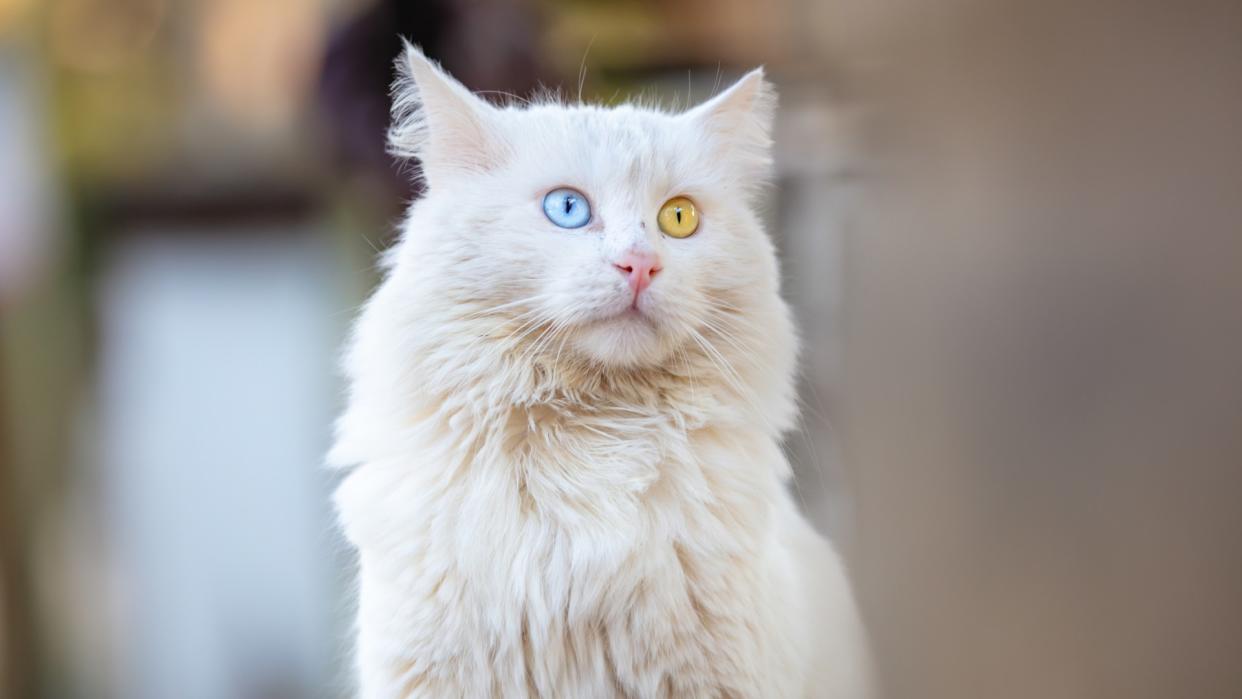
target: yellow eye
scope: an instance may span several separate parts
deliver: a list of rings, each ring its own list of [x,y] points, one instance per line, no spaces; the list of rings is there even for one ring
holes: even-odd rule
[[[657,217],[660,229],[667,235],[676,238],[685,238],[695,233],[699,223],[697,209],[692,201],[685,197],[675,197],[665,202],[661,208]]]

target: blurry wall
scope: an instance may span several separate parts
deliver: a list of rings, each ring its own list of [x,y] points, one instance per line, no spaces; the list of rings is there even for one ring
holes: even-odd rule
[[[866,132],[867,193],[847,242],[844,351],[845,462],[856,479],[858,578],[891,695],[903,697],[1237,697],[1242,690],[1242,212],[1242,45],[1237,2],[966,2],[840,6],[856,24],[834,23],[826,6],[821,26],[848,64],[847,74],[871,114]]]

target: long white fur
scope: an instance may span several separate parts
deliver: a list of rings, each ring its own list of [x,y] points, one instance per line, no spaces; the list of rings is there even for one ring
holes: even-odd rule
[[[550,102],[499,108],[477,98],[408,46],[390,138],[394,152],[419,158],[428,191],[411,206],[399,243],[385,255],[386,277],[358,319],[345,364],[352,388],[329,461],[351,469],[335,496],[341,523],[360,555],[357,668],[361,697],[861,697],[870,677],[864,639],[839,559],[799,516],[786,488],[790,470],[778,443],[794,421],[795,335],[779,287],[774,251],[751,206],[768,173],[774,92],[758,69],[709,102],[680,115],[626,105],[612,109]],[[640,302],[644,317],[624,313],[632,297],[612,257],[635,245],[659,254],[664,266]],[[589,197],[593,221],[581,230],[558,229],[541,212],[544,192],[570,185]],[[654,219],[662,202],[675,195],[689,195],[701,209],[700,230],[686,240],[662,237]]]

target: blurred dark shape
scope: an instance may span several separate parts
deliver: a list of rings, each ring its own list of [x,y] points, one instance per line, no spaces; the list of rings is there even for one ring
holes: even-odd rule
[[[533,8],[526,2],[487,2],[465,3],[442,0],[407,2],[400,0],[379,0],[333,32],[324,59],[319,99],[333,142],[338,165],[348,171],[357,171],[390,191],[391,205],[396,207],[413,193],[415,184],[408,171],[400,169],[386,151],[385,136],[389,123],[389,89],[395,77],[394,62],[401,54],[403,38],[419,46],[472,90],[526,95],[534,88],[538,71],[535,58],[536,24]]]
[[[0,468],[0,696],[9,697],[31,696],[34,692],[35,678],[32,669],[35,663],[35,618],[28,604],[31,592],[24,565],[28,554],[22,514],[13,499],[16,488],[8,468]],[[0,459],[12,459],[12,448],[6,432],[9,423],[3,412],[5,406],[0,402]],[[0,396],[7,387],[0,385]]]

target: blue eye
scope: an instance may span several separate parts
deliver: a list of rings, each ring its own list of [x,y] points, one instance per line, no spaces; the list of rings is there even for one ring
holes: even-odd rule
[[[578,228],[587,224],[591,217],[590,207],[584,195],[572,188],[559,188],[548,193],[545,197],[543,203],[544,212],[549,220],[557,226],[568,229]]]

